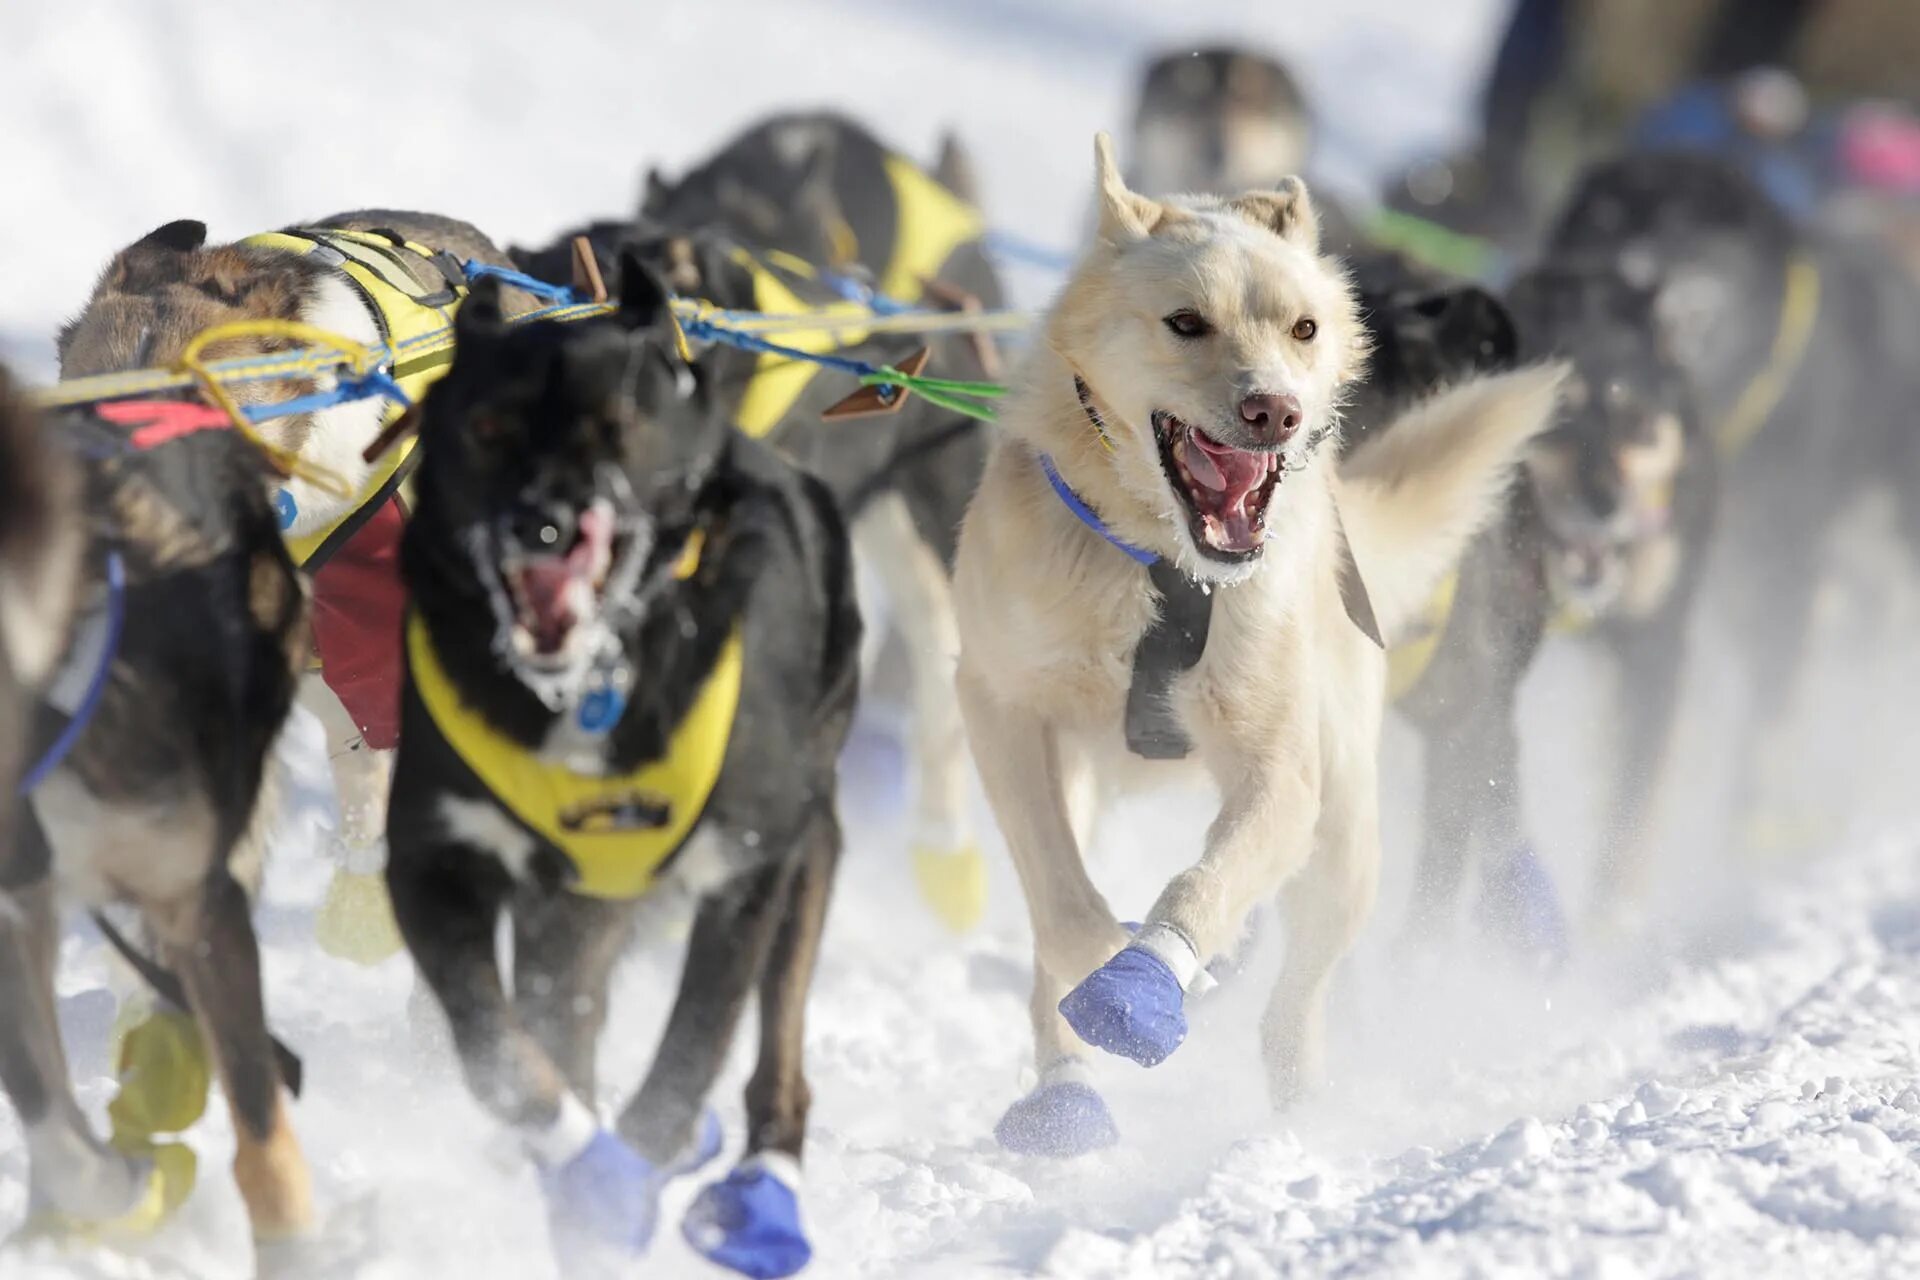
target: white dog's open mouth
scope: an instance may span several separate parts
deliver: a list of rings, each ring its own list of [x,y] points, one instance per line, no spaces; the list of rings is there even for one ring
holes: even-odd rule
[[[562,666],[571,656],[571,639],[599,614],[613,561],[615,520],[609,504],[596,502],[578,513],[570,544],[532,547],[516,542],[503,547],[502,577],[512,609],[511,643],[518,656],[537,665]]]
[[[1192,536],[1201,553],[1226,563],[1247,560],[1262,550],[1268,504],[1284,472],[1280,452],[1244,450],[1221,442],[1169,413],[1156,410],[1151,418],[1168,480],[1187,508]]]

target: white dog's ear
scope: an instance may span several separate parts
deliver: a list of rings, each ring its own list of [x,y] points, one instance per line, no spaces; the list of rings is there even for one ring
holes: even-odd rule
[[[1245,218],[1276,233],[1284,239],[1310,252],[1317,252],[1320,244],[1320,225],[1305,183],[1300,178],[1291,176],[1281,180],[1273,191],[1247,192],[1230,200],[1227,206]]]
[[[1126,185],[1113,156],[1111,139],[1107,133],[1101,132],[1095,136],[1096,194],[1099,205],[1099,235],[1102,240],[1115,245],[1147,236],[1160,221],[1164,211],[1156,201],[1131,191]]]

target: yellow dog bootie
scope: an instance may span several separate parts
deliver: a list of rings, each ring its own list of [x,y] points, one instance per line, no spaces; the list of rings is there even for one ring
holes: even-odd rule
[[[108,1107],[111,1146],[123,1154],[150,1162],[146,1190],[138,1203],[127,1213],[107,1222],[85,1224],[84,1233],[108,1238],[150,1235],[187,1201],[197,1179],[197,1155],[185,1142],[161,1140],[157,1135],[181,1133],[191,1128],[205,1114],[213,1072],[205,1043],[195,1020],[188,1013],[135,999],[124,1003],[115,1024],[118,1094]],[[79,1233],[78,1224],[66,1224],[69,1235]]]
[[[315,922],[316,941],[327,954],[365,966],[375,966],[401,951],[404,944],[395,919],[383,872],[364,873],[341,867],[334,875]]]
[[[963,934],[977,927],[984,915],[987,898],[987,877],[984,857],[977,846],[968,844],[957,848],[940,848],[924,845],[915,846],[911,852],[915,880],[928,907],[952,931]]]

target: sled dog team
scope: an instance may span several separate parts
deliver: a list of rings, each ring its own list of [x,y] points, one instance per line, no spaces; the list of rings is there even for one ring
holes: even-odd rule
[[[165,394],[42,409],[0,380],[0,1073],[29,1145],[30,1226],[112,1239],[152,1229],[192,1187],[171,1135],[193,1124],[198,1097],[143,1099],[138,1071],[98,1134],[74,1098],[55,1014],[58,904],[91,909],[152,990],[157,1013],[126,1029],[120,1059],[203,1053],[233,1117],[235,1177],[264,1273],[325,1268],[328,1232],[291,1122],[299,1059],[271,1035],[250,912],[276,799],[272,746],[297,697],[326,724],[344,818],[342,886],[384,880],[392,917],[477,1101],[523,1140],[565,1275],[626,1274],[655,1231],[669,1180],[722,1153],[707,1097],[748,1001],[756,1000],[746,1148],[680,1223],[693,1247],[751,1277],[798,1272],[810,1258],[801,1182],[806,1000],[841,848],[835,773],[871,653],[855,601],[856,562],[880,582],[901,637],[913,712],[914,870],[929,906],[957,929],[977,920],[989,886],[967,821],[968,748],[1020,881],[1035,936],[1031,1007],[1038,1085],[1009,1106],[996,1135],[1011,1152],[1072,1157],[1118,1139],[1093,1070],[1101,1052],[1151,1067],[1177,1051],[1185,1008],[1260,905],[1277,902],[1288,951],[1261,1038],[1275,1103],[1310,1090],[1326,1068],[1326,994],[1335,968],[1371,915],[1379,872],[1379,731],[1390,698],[1442,749],[1428,754],[1429,811],[1416,935],[1441,934],[1469,869],[1482,874],[1490,929],[1525,955],[1552,960],[1566,932],[1519,826],[1513,694],[1545,632],[1577,614],[1659,695],[1636,714],[1602,907],[1629,906],[1664,748],[1681,626],[1718,491],[1712,427],[1741,404],[1761,349],[1820,322],[1794,316],[1803,257],[1748,228],[1762,274],[1779,262],[1778,324],[1743,363],[1670,332],[1660,272],[1681,272],[1689,207],[1725,208],[1710,166],[1645,176],[1629,161],[1594,171],[1545,256],[1500,298],[1360,243],[1298,178],[1198,196],[1124,178],[1103,135],[1095,145],[1096,227],[985,425],[916,396],[892,414],[846,424],[821,413],[853,390],[843,375],[779,353],[708,341],[675,318],[678,298],[731,311],[821,312],[803,349],[897,366],[922,340],[862,329],[847,286],[910,306],[1000,304],[962,155],[923,170],[857,126],[829,115],[779,117],[685,176],[651,181],[635,218],[593,222],[538,250],[505,249],[447,216],[372,209],[215,244],[197,222],[168,223],[115,254],[58,347],[63,378],[252,357],[269,361],[322,335],[396,351],[397,396],[333,402],[319,381],[237,381],[228,407]],[[697,901],[683,973],[658,1056],[613,1117],[595,1113],[610,978],[642,917],[636,904],[664,886]],[[1081,858],[1102,799],[1199,774],[1218,810],[1194,823],[1197,856],[1133,930],[1118,923]],[[618,304],[578,322],[518,318],[543,305],[537,282],[599,277]],[[947,336],[932,355],[946,377],[1001,377],[991,343]],[[1144,107],[1141,156],[1186,154]],[[369,942],[388,906],[376,891],[343,926]],[[451,325],[451,357],[409,357],[409,340]],[[1614,242],[1638,234],[1643,268],[1627,272]],[[495,925],[512,925],[512,974],[502,974]]]

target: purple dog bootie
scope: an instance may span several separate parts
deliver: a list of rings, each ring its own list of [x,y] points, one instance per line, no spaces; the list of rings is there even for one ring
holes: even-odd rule
[[[1186,985],[1200,966],[1193,948],[1179,932],[1164,924],[1148,924],[1131,943],[1084,980],[1060,1002],[1059,1011],[1078,1036],[1088,1044],[1150,1067],[1162,1061],[1183,1043],[1187,1030],[1183,1006]]]

